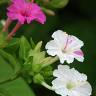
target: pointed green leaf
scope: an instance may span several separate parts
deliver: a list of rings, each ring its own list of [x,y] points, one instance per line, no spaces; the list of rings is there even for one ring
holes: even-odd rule
[[[19,63],[16,59],[16,58],[12,56],[12,55],[0,49],[0,54],[4,59],[5,61],[9,63],[9,67],[10,66],[13,68],[14,72],[14,74],[18,72],[19,71],[21,67]]]
[[[30,39],[31,47],[34,49],[35,48],[35,44],[32,38]]]
[[[11,77],[13,73],[13,71],[9,64],[11,63],[5,61],[3,57],[2,58],[0,54],[0,82],[4,81]]]
[[[5,47],[8,43],[6,40],[7,34],[8,36],[7,32],[0,32],[0,48],[1,48]]]
[[[17,49],[18,49],[20,44],[19,45],[20,41],[19,43],[20,39],[18,38],[12,38],[12,39],[6,47],[5,49],[9,52],[11,53],[15,53]]]
[[[36,43],[38,44],[36,45],[34,50],[37,52],[40,52],[40,50],[42,46],[42,41],[38,42],[40,43]]]
[[[20,40],[20,44],[19,55],[20,59],[25,60],[27,59],[29,51],[31,48],[30,44],[29,43],[25,37],[23,35]]]

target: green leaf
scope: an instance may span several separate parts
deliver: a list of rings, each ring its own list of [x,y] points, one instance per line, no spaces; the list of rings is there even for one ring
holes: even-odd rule
[[[32,38],[30,39],[31,47],[34,49],[36,45],[35,44]]]
[[[15,57],[14,57],[10,54],[2,50],[0,50],[0,54],[4,59],[5,61],[9,63],[9,65],[13,68],[14,72],[15,75],[18,71],[19,71],[21,67],[19,63],[16,59]]]
[[[9,62],[5,61],[3,57],[2,58],[0,53],[0,82],[4,81],[11,77],[13,75],[13,71],[9,64],[11,64]]]
[[[37,52],[40,52],[42,45],[42,41],[41,41],[36,45],[34,50]]]
[[[23,35],[20,40],[20,44],[19,55],[20,59],[25,60],[27,59],[29,51],[31,48],[30,44],[29,43],[25,37]]]
[[[0,48],[1,48],[5,47],[8,43],[6,40],[7,34],[8,36],[7,32],[0,32]]]
[[[60,8],[64,7],[68,4],[69,0],[51,0],[48,5],[54,8]]]
[[[20,39],[18,38],[12,38],[12,39],[6,47],[5,49],[9,52],[11,53],[15,53],[18,48],[19,48],[20,42],[19,43]]]
[[[23,79],[24,78],[19,78],[15,80],[4,84],[0,85],[0,88],[6,90],[10,95],[11,96],[35,96],[34,92],[32,90],[28,85]],[[8,96],[7,94],[6,96]]]
[[[9,94],[5,89],[1,88],[0,89],[0,96],[13,96]]]

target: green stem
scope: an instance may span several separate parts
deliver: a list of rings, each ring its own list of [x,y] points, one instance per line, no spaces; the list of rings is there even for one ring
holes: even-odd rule
[[[43,81],[41,84],[46,88],[53,91],[55,90],[51,87],[53,86],[48,85],[47,83]]]
[[[22,25],[18,22],[11,32],[8,34],[7,40],[11,40],[9,39],[13,37],[11,36],[14,36],[17,31],[21,26]]]

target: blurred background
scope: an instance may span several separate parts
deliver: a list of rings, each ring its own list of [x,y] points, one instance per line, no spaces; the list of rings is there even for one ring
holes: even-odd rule
[[[32,37],[35,42],[37,43],[37,42],[42,40],[44,42],[43,45],[45,45],[51,39],[51,34],[55,31],[59,29],[59,30],[63,30],[70,34],[74,35],[81,39],[83,41],[84,41],[85,46],[81,49],[83,50],[85,55],[85,59],[83,63],[78,63],[80,62],[76,61],[72,64],[71,65],[72,67],[75,66],[75,68],[79,70],[82,74],[83,73],[87,74],[88,78],[88,80],[91,84],[93,88],[93,95],[91,96],[96,96],[96,61],[95,62],[96,54],[96,0],[69,0],[68,4],[65,7],[56,9],[53,8],[53,9],[56,13],[56,15],[54,16],[48,16],[47,14],[47,20],[45,24],[44,25],[38,24],[40,23],[33,22],[33,23],[29,25],[25,25],[17,32],[16,36],[19,37],[22,35],[25,35],[27,38]],[[37,96],[58,96],[53,92],[49,91],[41,86],[34,86],[35,94],[36,92]],[[5,19],[8,18],[4,16],[6,16],[6,10],[7,4],[4,4],[0,5],[0,21],[1,19]],[[10,27],[10,31],[13,28],[14,24]],[[38,91],[36,88],[38,87]],[[46,95],[42,95],[42,93],[44,94]]]

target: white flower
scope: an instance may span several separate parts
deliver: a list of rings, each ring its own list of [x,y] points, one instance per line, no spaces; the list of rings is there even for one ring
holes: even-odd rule
[[[53,85],[52,87],[55,91],[56,93],[62,96],[90,96],[92,91],[91,85],[87,82],[87,76],[84,74],[80,73],[76,70],[74,68],[70,69],[69,66],[65,65],[59,65],[57,70],[54,71],[53,74],[55,77],[58,77],[52,81],[52,85]]]
[[[47,49],[47,53],[52,56],[56,56],[56,54],[59,58],[60,59],[60,63],[64,63],[65,60],[67,63],[72,63],[74,60],[75,57],[78,61],[83,62],[84,58],[83,55],[84,57],[83,53],[80,48],[84,45],[83,41],[80,40],[76,37],[72,35],[68,35],[67,33],[60,30],[59,30],[55,32],[54,32],[52,36],[53,39],[55,39],[50,41],[46,44],[45,48]]]

